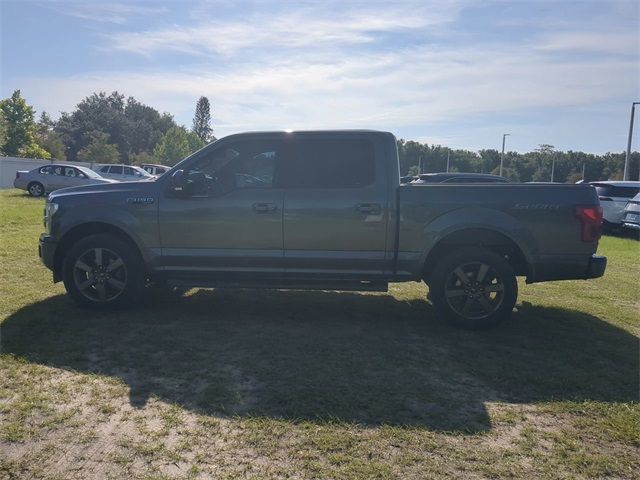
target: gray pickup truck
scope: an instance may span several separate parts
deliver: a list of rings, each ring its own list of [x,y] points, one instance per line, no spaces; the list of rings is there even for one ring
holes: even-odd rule
[[[150,282],[171,288],[212,287],[386,291],[389,282],[424,281],[429,285],[429,296],[440,316],[458,325],[470,328],[488,327],[509,316],[517,298],[516,276],[525,276],[528,282],[602,277],[607,258],[595,255],[601,231],[602,212],[595,188],[588,185],[528,184],[401,184],[395,136],[388,132],[359,131],[269,132],[236,134],[220,139],[189,156],[156,181],[96,185],[59,190],[49,196],[45,208],[45,233],[40,237],[39,254],[57,282],[62,280],[69,294],[79,305],[103,308],[130,304]]]

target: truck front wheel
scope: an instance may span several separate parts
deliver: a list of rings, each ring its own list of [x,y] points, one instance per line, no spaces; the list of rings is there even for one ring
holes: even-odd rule
[[[487,328],[495,325],[509,317],[517,300],[518,288],[516,278],[512,267],[502,256],[489,250],[478,248],[462,248],[449,253],[440,260],[429,277],[430,297],[438,314],[456,326],[471,329]]]
[[[145,275],[143,262],[136,251],[128,242],[113,235],[105,234],[96,234],[84,238],[75,243],[66,254],[63,265],[63,279],[65,287],[69,295],[78,305],[101,309],[127,306],[133,303],[139,296],[144,286]]]

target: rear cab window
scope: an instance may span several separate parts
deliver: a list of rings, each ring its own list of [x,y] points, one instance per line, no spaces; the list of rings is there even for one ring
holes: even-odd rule
[[[308,138],[294,140],[289,157],[282,165],[279,175],[279,182],[283,187],[296,189],[301,188],[314,189],[361,188],[374,184],[376,177],[376,167],[374,147],[370,140],[356,138],[334,139],[329,140]]]

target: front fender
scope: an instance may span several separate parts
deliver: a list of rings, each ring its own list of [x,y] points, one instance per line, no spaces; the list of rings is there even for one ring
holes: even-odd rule
[[[134,212],[127,209],[107,205],[100,207],[93,204],[85,208],[79,205],[62,212],[61,218],[55,220],[59,228],[52,232],[59,242],[63,243],[69,234],[82,229],[83,236],[94,232],[99,233],[110,230],[118,230],[134,242],[143,257],[146,264],[150,264],[157,255],[153,252],[157,249],[157,210],[156,205],[142,206]]]

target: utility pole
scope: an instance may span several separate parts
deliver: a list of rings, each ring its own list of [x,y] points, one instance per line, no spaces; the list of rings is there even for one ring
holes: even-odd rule
[[[551,178],[551,183],[555,182],[554,181],[554,177],[555,163],[555,154],[552,159],[552,163]]]
[[[449,172],[450,160],[450,150],[448,150],[447,155],[447,159],[446,170],[447,174]]]
[[[506,136],[510,136],[510,134],[506,133],[504,135],[503,133],[502,146],[502,150],[500,164],[500,169],[499,173],[501,177],[503,173],[504,156],[505,148],[505,144]]]
[[[419,156],[419,172],[420,174],[424,173],[423,170],[422,160],[422,156]]]
[[[582,179],[584,182],[585,178],[586,162],[587,161],[583,162],[582,175]]]
[[[627,147],[626,153],[624,169],[623,180],[628,180],[628,175],[630,158],[633,132],[634,120],[635,106],[640,103],[640,102],[633,102],[632,104],[630,122]]]

